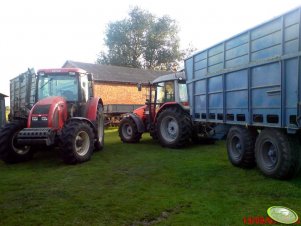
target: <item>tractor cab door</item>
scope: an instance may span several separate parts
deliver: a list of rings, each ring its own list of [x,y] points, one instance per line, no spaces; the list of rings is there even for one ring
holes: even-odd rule
[[[82,103],[86,103],[88,101],[89,97],[89,91],[90,93],[89,87],[89,83],[88,78],[86,74],[81,74],[80,79],[80,93],[81,101]]]
[[[148,102],[148,107],[147,111],[149,111],[151,117],[150,121],[152,122],[156,114],[162,105],[168,102],[174,102],[176,101],[176,97],[175,82],[174,80],[170,81],[167,81],[153,84],[150,88],[150,95],[147,102]]]
[[[156,98],[156,102],[159,107],[163,104],[169,102],[174,102],[175,100],[175,90],[174,81],[165,81],[167,82],[162,82],[157,84],[156,91],[157,95]]]

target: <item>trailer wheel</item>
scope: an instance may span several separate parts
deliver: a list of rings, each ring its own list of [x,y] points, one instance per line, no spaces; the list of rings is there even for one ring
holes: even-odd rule
[[[281,131],[276,129],[264,129],[259,135],[256,141],[255,149],[255,153],[257,164],[262,173],[267,176],[278,179],[290,179],[298,173],[300,166],[300,146],[297,137],[294,136],[290,137],[285,134]]]
[[[121,141],[125,143],[136,143],[140,141],[142,134],[143,133],[139,133],[138,130],[136,123],[129,117],[126,117],[122,119],[120,123],[119,128],[118,130]]]
[[[104,115],[103,108],[101,104],[99,104],[97,110],[97,114],[96,123],[97,133],[96,140],[94,144],[94,151],[99,151],[103,149],[104,145],[104,126],[105,128],[104,121]]]
[[[191,136],[192,130],[192,124],[189,116],[182,109],[175,107],[167,108],[162,111],[158,117],[157,124],[157,132],[159,141],[162,146],[172,148],[179,148],[185,145],[189,142]]]
[[[90,160],[94,147],[93,143],[94,141],[94,136],[93,131],[91,127],[88,123],[80,121],[74,121],[65,125],[63,129],[60,137],[61,145],[61,150],[63,161],[68,164],[72,164],[81,163]]]
[[[29,146],[23,146],[18,144],[17,141],[17,135],[19,131],[26,127],[26,121],[20,120],[16,121],[12,121],[12,122],[7,124],[1,129],[0,136],[0,156],[3,161],[10,164],[15,163],[22,162],[30,160],[33,156],[34,152],[32,148]]]
[[[243,127],[234,126],[230,128],[230,129],[227,136],[227,149],[228,157],[231,163],[235,166],[241,167],[244,168],[250,168],[255,166],[255,155],[254,151],[256,136],[256,132],[250,129]]]

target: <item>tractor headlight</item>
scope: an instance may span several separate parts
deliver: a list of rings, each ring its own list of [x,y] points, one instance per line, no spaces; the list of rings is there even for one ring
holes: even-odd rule
[[[34,116],[32,117],[32,121],[38,121],[38,117]]]
[[[42,121],[47,121],[49,119],[45,116],[44,116],[42,117],[41,118]]]

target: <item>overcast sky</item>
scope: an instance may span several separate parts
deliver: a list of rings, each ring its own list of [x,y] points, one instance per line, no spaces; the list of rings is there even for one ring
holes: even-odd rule
[[[34,67],[36,71],[41,68],[48,68],[61,67],[66,60],[94,63],[98,54],[103,48],[104,31],[108,23],[125,18],[130,8],[136,6],[149,11],[157,16],[168,15],[177,21],[180,29],[181,49],[187,48],[189,43],[199,50],[205,49],[234,35],[275,17],[301,5],[301,0],[196,0],[175,1],[165,0],[110,0],[106,1],[96,0],[10,0],[0,2],[0,55],[1,73],[0,92],[9,95],[9,80],[22,72],[26,71],[28,67]]]

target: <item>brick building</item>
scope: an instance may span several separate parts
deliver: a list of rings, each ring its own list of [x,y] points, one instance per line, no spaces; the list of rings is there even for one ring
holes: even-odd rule
[[[71,61],[66,61],[62,68],[80,68],[88,72],[93,74],[95,80],[94,85],[95,96],[101,97],[105,105],[112,104],[136,104],[140,105],[145,103],[147,92],[147,83],[162,75],[169,74],[169,72],[156,71],[125,67],[106,65],[86,63]],[[138,82],[142,84],[142,91],[138,91],[137,86]]]

